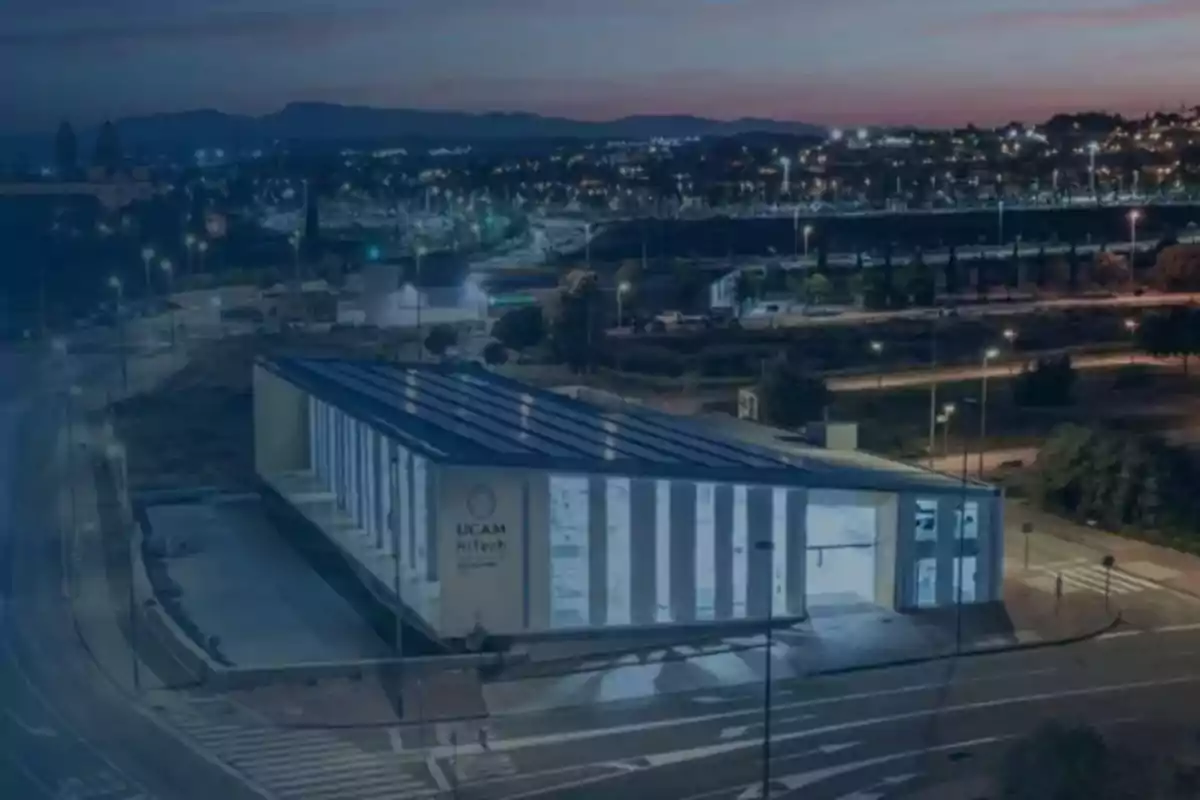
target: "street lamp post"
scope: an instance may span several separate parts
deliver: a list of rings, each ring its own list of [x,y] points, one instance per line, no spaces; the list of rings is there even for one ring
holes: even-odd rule
[[[884,348],[882,342],[876,340],[869,343],[872,352],[877,358],[881,356]],[[880,359],[879,368],[877,388],[882,389],[883,387],[883,378],[882,363]]]
[[[998,227],[998,244],[1002,246],[1004,243],[1004,202],[1001,198],[998,203],[997,209],[998,209],[997,223]]]
[[[171,298],[173,294],[173,263],[168,259],[164,258],[160,263],[160,267],[164,274],[167,284],[167,298],[169,314],[170,328],[170,342],[173,350],[176,346],[176,327],[175,305]]]
[[[624,322],[623,311],[623,300],[624,296],[631,288],[631,284],[627,281],[621,281],[616,288],[617,316],[617,326],[622,327]]]
[[[770,786],[771,778],[770,762],[771,716],[772,685],[773,621],[774,586],[774,567],[771,563],[768,573],[771,577],[768,582],[767,605],[765,619],[764,686],[763,705],[762,776],[761,786],[763,798],[771,798]],[[769,561],[773,558],[774,543],[771,539],[755,542],[755,549],[766,554]]]
[[[1009,347],[1010,355],[1015,355],[1014,345],[1018,334],[1016,330],[1012,328],[1005,328],[1002,334]],[[1010,363],[1009,371],[1010,375],[1015,373],[1015,360]]]
[[[151,277],[151,264],[156,254],[154,249],[150,247],[144,247],[141,251],[141,256],[144,268],[144,279],[146,296],[148,297],[152,294]]]
[[[193,259],[197,241],[196,236],[191,233],[187,233],[184,238],[184,242],[186,255],[185,267],[189,275],[193,272]]]
[[[952,418],[956,411],[956,405],[953,403],[947,403],[943,406],[942,413],[938,416],[938,420],[943,426],[943,455],[949,457],[949,435]]]
[[[1129,362],[1131,364],[1135,363],[1136,347],[1136,335],[1139,325],[1138,321],[1133,319],[1126,319],[1124,322],[1124,327],[1131,337],[1131,346]]]
[[[414,297],[416,305],[415,314],[415,322],[417,338],[418,361],[423,361],[424,345],[421,335],[422,331],[421,308],[423,302],[421,285],[422,265],[422,260],[426,252],[424,245],[417,245],[414,251],[414,274],[413,278],[414,288]]]
[[[809,250],[810,238],[814,230],[813,225],[805,225],[803,229],[803,254],[805,259],[808,259],[809,255]]]
[[[109,287],[115,291],[115,314],[118,330],[118,338],[121,361],[121,368],[123,391],[128,392],[128,357],[126,344],[125,325],[123,306],[123,284],[117,276],[110,276],[108,283]]]
[[[1141,211],[1138,209],[1133,209],[1129,211],[1128,216],[1130,231],[1130,252],[1129,263],[1130,277],[1132,278],[1134,271],[1137,253],[1137,225],[1141,217]]]
[[[982,368],[980,410],[980,437],[978,459],[978,475],[982,478],[984,470],[984,457],[986,449],[986,416],[988,393],[988,372],[989,362],[999,355],[999,350],[993,347],[985,350],[982,359]]]
[[[1089,155],[1089,190],[1093,200],[1097,200],[1095,173],[1095,161],[1099,146],[1096,142],[1090,142],[1087,147]]]
[[[209,245],[206,240],[202,240],[197,243],[196,248],[198,255],[198,267],[200,272],[204,272],[205,262],[204,264],[205,255],[208,251]]]

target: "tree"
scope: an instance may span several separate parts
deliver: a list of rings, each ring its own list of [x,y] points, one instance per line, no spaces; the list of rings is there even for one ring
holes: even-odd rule
[[[780,357],[767,365],[757,386],[760,420],[767,424],[789,428],[793,428],[822,419],[831,399],[831,394],[821,378],[806,373],[793,363]]]
[[[1176,244],[1163,249],[1158,255],[1152,274],[1152,283],[1165,292],[1190,292],[1200,290],[1200,246]]]
[[[484,348],[482,354],[484,362],[489,366],[497,366],[505,364],[508,359],[507,349],[499,341],[491,341]]]
[[[520,353],[539,344],[545,338],[545,323],[542,310],[539,306],[527,306],[508,311],[496,321],[490,334],[505,347]]]
[[[946,293],[953,296],[959,292],[958,265],[956,247],[952,245],[949,251],[949,255],[944,269],[945,289]]]
[[[1077,377],[1069,355],[1038,358],[1032,365],[1026,367],[1016,378],[1013,384],[1014,402],[1019,406],[1047,407],[1069,405],[1072,401],[1072,393]]]
[[[69,122],[63,121],[58,128],[55,139],[55,164],[60,178],[69,178],[74,175],[78,167],[78,143],[76,135]]]
[[[567,274],[559,288],[544,308],[546,332],[554,354],[574,371],[582,371],[590,367],[603,333],[603,319],[600,307],[601,295],[596,274],[588,270],[576,269]]]
[[[1115,253],[1107,252],[1101,252],[1094,258],[1092,273],[1092,280],[1098,286],[1106,288],[1116,288],[1128,284],[1131,279],[1131,273],[1128,261],[1125,257]]]
[[[814,272],[805,279],[803,285],[803,297],[806,304],[818,305],[828,299],[832,292],[832,285],[829,279],[820,272]]]
[[[637,304],[639,291],[644,278],[642,265],[641,261],[627,260],[621,264],[614,276],[616,291],[621,292],[621,303],[624,313],[629,313]],[[617,323],[623,325],[623,319]]]
[[[746,305],[760,298],[762,293],[762,282],[761,277],[758,273],[743,269],[737,273],[733,288],[736,310],[739,315]]]
[[[1188,374],[1190,356],[1200,352],[1200,310],[1188,307],[1177,307],[1164,311],[1159,311],[1145,315],[1136,331],[1136,344],[1143,352],[1156,357],[1182,357],[1184,373]]]
[[[1079,287],[1079,272],[1080,264],[1076,244],[1072,241],[1067,258],[1067,287],[1070,292],[1077,292]]]
[[[1145,740],[1176,741],[1178,735],[1143,737],[1142,741],[1111,742],[1092,727],[1050,722],[1044,724],[1014,744],[1005,754],[996,777],[997,800],[1180,800],[1196,796],[1188,774],[1177,760]]]
[[[111,173],[117,171],[122,163],[122,152],[116,127],[111,121],[106,121],[101,127],[96,139],[92,163],[95,167],[99,167]]]
[[[435,356],[440,357],[445,355],[448,350],[457,345],[458,341],[458,331],[450,325],[439,324],[432,327],[424,342],[425,349]]]
[[[902,292],[906,301],[905,305],[910,304],[917,306],[929,307],[936,304],[936,279],[932,270],[919,255],[905,272]]]

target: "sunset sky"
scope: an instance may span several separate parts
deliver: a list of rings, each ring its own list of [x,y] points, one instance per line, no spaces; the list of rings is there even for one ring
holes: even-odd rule
[[[292,101],[315,100],[384,106],[473,110],[520,110],[590,119],[649,113],[688,113],[723,118],[758,116],[846,125],[885,123],[947,124],[1043,118],[1056,111],[1101,108],[1132,112],[1200,103],[1200,0],[189,0],[1,0],[0,7],[0,125],[13,130],[40,130],[67,116],[84,125],[109,116],[201,108],[264,114]]]

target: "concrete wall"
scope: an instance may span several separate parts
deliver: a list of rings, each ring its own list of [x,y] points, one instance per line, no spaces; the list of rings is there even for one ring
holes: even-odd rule
[[[253,372],[254,445],[256,471],[261,475],[309,469],[309,431],[307,395],[291,384],[259,365],[254,365]]]

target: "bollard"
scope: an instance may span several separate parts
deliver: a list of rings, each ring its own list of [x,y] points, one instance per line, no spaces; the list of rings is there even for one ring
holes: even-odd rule
[[[1058,612],[1063,593],[1063,580],[1061,572],[1056,575],[1055,592],[1055,611]]]

